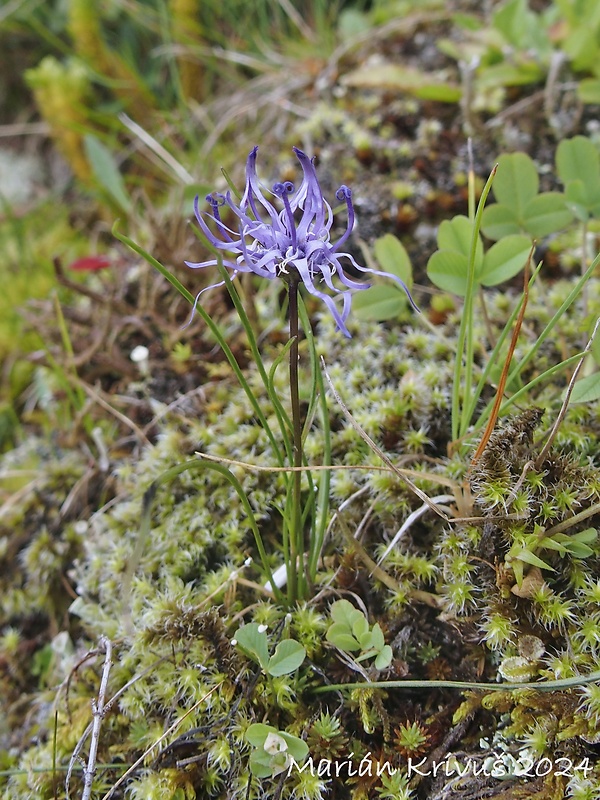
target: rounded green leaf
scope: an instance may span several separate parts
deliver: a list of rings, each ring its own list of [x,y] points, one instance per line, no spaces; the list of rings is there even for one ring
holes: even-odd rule
[[[597,148],[590,139],[584,136],[576,136],[570,139],[561,141],[556,151],[556,163],[558,175],[565,186],[569,203],[581,204],[589,211],[597,203],[600,192],[600,156]],[[569,193],[570,185],[574,182],[580,182],[579,186]]]
[[[565,194],[567,205],[577,219],[583,222],[587,221],[590,215],[589,210],[589,200],[584,183],[580,180],[572,180],[565,186]]]
[[[249,763],[251,774],[260,779],[271,777],[273,772],[272,756],[262,750],[254,750],[250,756]]]
[[[468,258],[470,255],[473,232],[473,222],[463,215],[458,215],[449,220],[444,220],[440,225],[437,236],[438,246],[439,250],[445,250],[458,252]],[[483,246],[480,238],[478,237],[475,256],[476,272],[483,258]]]
[[[274,653],[269,660],[267,670],[269,674],[276,677],[292,673],[301,665],[305,658],[306,654],[305,648],[297,641],[290,639],[286,639],[279,642]]]
[[[531,248],[531,241],[524,235],[511,235],[503,238],[490,248],[485,257],[479,281],[486,286],[493,286],[510,279],[525,267]]]
[[[350,629],[352,625],[352,621],[357,610],[348,600],[343,599],[333,602],[330,608],[330,617],[337,623],[345,623]]]
[[[560,230],[570,224],[573,218],[573,214],[566,205],[566,197],[560,192],[547,192],[537,196],[528,204],[524,212],[523,227],[533,238],[538,239]]]
[[[359,642],[352,635],[348,626],[344,623],[334,623],[329,628],[326,634],[326,640],[343,651],[351,652],[356,651],[361,649]]]
[[[276,732],[276,729],[263,723],[253,723],[246,729],[245,736],[246,740],[254,747],[262,747],[268,734],[272,732]]]
[[[485,208],[482,215],[482,219],[481,230],[487,237],[494,240],[498,240],[505,236],[517,234],[521,232],[519,221],[514,209],[510,207],[496,203]]]
[[[305,759],[308,754],[309,750],[308,746],[305,741],[295,736],[284,731],[279,732],[279,734],[286,742],[288,746],[287,752],[294,758],[297,763],[301,763]]]
[[[372,646],[378,650],[384,647],[385,641],[384,636],[380,626],[377,622],[372,629]]]
[[[410,259],[406,250],[397,237],[391,234],[387,234],[375,240],[373,247],[375,257],[381,269],[394,275],[402,280],[410,290],[412,284],[412,269]]]
[[[537,195],[539,187],[539,178],[534,162],[527,154],[520,152],[501,155],[498,159],[498,167],[492,189],[497,202],[513,209],[517,218],[521,218],[528,203]]]
[[[389,666],[391,662],[393,657],[393,653],[392,649],[389,645],[385,645],[378,654],[375,660],[375,667],[379,670],[385,669]]]
[[[238,645],[249,657],[258,662],[263,669],[266,669],[269,657],[268,653],[267,636],[265,631],[260,629],[258,623],[250,623],[239,628],[234,637]]]
[[[455,251],[443,250],[438,250],[430,257],[427,267],[427,273],[431,282],[441,289],[463,297],[466,293],[468,266],[468,257]]]
[[[369,630],[369,624],[365,616],[361,614],[361,616],[356,618],[353,623],[352,628],[352,633],[359,642],[361,639]]]
[[[380,322],[397,317],[407,305],[407,299],[405,294],[400,288],[395,286],[392,280],[384,285],[378,284],[356,293],[353,297],[353,314],[360,320]]]

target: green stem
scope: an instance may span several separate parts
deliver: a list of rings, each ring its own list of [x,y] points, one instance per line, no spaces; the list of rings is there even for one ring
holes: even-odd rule
[[[303,462],[302,427],[299,393],[299,353],[298,278],[292,274],[289,286],[289,325],[291,346],[290,351],[290,389],[292,420],[293,450],[293,466],[297,468],[302,466]],[[298,571],[298,565],[302,566],[304,558],[304,543],[301,501],[301,491],[302,473],[299,469],[292,474],[292,528],[290,540],[290,573],[288,577],[288,597],[291,603],[304,593],[304,572],[302,568]]]
[[[600,681],[600,671],[596,671],[587,675],[583,675],[562,679],[522,683],[493,683],[444,680],[435,680],[427,681],[415,680],[367,681],[359,683],[330,684],[313,689],[314,694],[320,694],[325,692],[361,689],[413,689],[452,688],[464,690],[474,690],[495,692],[500,691],[533,690],[540,691],[557,691]]]
[[[465,434],[469,424],[468,414],[473,376],[474,336],[473,325],[473,309],[475,294],[477,288],[475,271],[476,267],[477,248],[480,241],[479,234],[484,207],[496,173],[497,167],[495,165],[483,189],[473,221],[473,226],[468,268],[467,283],[464,304],[464,309],[459,330],[454,377],[452,412],[452,432],[454,441]],[[460,387],[463,370],[463,355],[464,357],[464,391],[462,409],[460,405]]]

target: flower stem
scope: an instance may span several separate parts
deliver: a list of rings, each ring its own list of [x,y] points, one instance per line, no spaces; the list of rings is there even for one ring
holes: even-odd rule
[[[300,278],[291,274],[289,284],[289,325],[291,345],[289,353],[290,361],[290,390],[292,419],[293,451],[293,467],[301,467],[303,463],[302,432],[302,423],[300,411],[299,386],[299,341],[298,286]],[[302,521],[301,490],[302,472],[297,470],[292,473],[292,528],[290,538],[290,559],[288,581],[288,599],[292,603],[305,593],[303,564],[304,560],[304,541]]]

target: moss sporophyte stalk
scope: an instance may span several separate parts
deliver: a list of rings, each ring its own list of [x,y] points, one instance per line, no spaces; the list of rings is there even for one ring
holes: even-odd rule
[[[262,190],[256,171],[257,146],[249,154],[246,164],[246,184],[239,203],[235,202],[231,192],[209,194],[206,199],[211,211],[200,210],[198,197],[194,205],[195,215],[201,230],[218,255],[214,258],[198,262],[185,261],[194,270],[215,265],[229,273],[227,278],[207,288],[226,285],[231,292],[231,281],[240,273],[251,273],[269,280],[280,279],[288,290],[289,342],[290,420],[271,387],[271,400],[281,411],[283,440],[290,464],[294,469],[289,482],[282,540],[288,603],[293,603],[300,597],[307,597],[313,584],[323,538],[314,525],[308,524],[302,505],[303,421],[300,408],[299,377],[299,323],[300,317],[311,349],[312,373],[312,397],[323,394],[309,323],[299,297],[299,287],[304,286],[307,292],[323,301],[331,313],[339,331],[351,339],[346,323],[350,312],[353,292],[369,288],[369,284],[353,280],[344,272],[343,261],[349,262],[354,271],[391,278],[400,284],[415,307],[406,285],[396,275],[360,265],[349,252],[342,250],[354,229],[355,217],[351,190],[343,184],[337,191],[336,200],[345,202],[347,214],[346,229],[337,241],[332,241],[333,212],[320,187],[313,160],[297,147],[293,149],[302,169],[302,181],[297,189],[291,181],[275,182],[269,194],[278,201],[279,211]],[[329,493],[321,491],[320,519],[325,520]],[[316,518],[315,503],[309,500],[309,517]],[[322,415],[325,427],[327,414],[325,405]],[[261,357],[257,349],[255,355],[259,363]],[[341,310],[335,301],[341,297]],[[196,297],[196,306],[204,289]]]

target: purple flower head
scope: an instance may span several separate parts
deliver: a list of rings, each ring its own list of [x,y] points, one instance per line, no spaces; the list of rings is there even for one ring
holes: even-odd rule
[[[270,193],[279,200],[280,211],[263,194],[256,174],[256,160],[258,147],[254,147],[247,158],[245,190],[238,206],[229,191],[225,194],[214,193],[205,198],[211,207],[210,212],[200,211],[197,197],[194,204],[195,216],[202,231],[210,243],[224,254],[223,263],[231,272],[232,279],[241,272],[251,272],[268,279],[296,280],[303,283],[309,293],[323,300],[331,312],[339,329],[345,336],[351,337],[345,323],[350,313],[352,290],[365,290],[370,284],[351,280],[344,272],[340,259],[347,259],[357,271],[390,277],[400,283],[416,309],[405,284],[397,276],[360,266],[349,253],[339,251],[352,233],[355,218],[350,189],[342,184],[335,197],[347,205],[347,228],[335,244],[330,236],[333,219],[332,209],[323,196],[312,160],[298,148],[293,148],[303,170],[302,182],[297,190],[290,181],[274,184]],[[236,231],[223,223],[220,208],[227,206],[239,221]],[[185,262],[189,267],[198,268],[218,265],[215,259],[197,263]],[[332,295],[342,297],[341,313]],[[207,224],[205,217],[212,220],[215,232]],[[320,290],[323,283],[330,293]],[[222,286],[222,281],[207,288]]]

